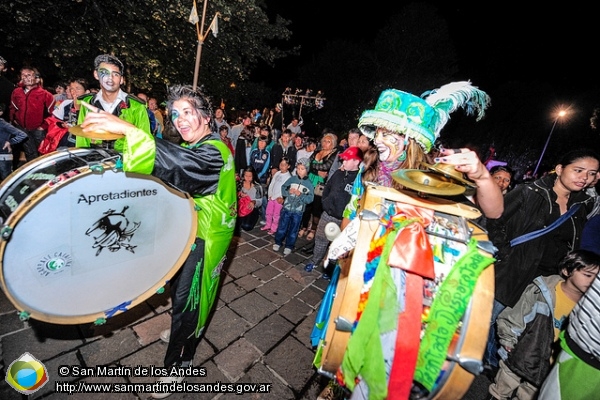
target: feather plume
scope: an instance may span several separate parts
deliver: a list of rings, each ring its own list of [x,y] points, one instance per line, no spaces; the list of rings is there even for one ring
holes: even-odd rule
[[[486,93],[474,86],[472,86],[470,81],[461,81],[447,84],[437,89],[424,93],[421,97],[437,111],[439,118],[436,129],[437,133],[447,123],[450,118],[450,114],[460,108],[464,108],[467,115],[477,114],[477,121],[484,117],[485,111],[491,104],[491,99]]]

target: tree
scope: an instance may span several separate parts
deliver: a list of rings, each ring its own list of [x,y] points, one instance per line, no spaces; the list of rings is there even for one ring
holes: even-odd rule
[[[60,2],[48,0],[15,0],[0,3],[0,14],[13,16],[0,24],[0,33],[4,38],[2,52],[12,65],[30,64],[40,68],[48,83],[73,76],[83,76],[93,81],[91,73],[94,58],[100,53],[113,53],[126,64],[126,79],[127,91],[142,90],[156,94],[165,92],[166,86],[175,83],[191,83],[194,72],[197,41],[197,30],[188,21],[192,0],[172,0],[167,2],[158,0],[64,0]],[[208,36],[203,46],[199,82],[210,93],[220,94],[227,91],[232,82],[240,83],[248,80],[250,71],[260,61],[271,65],[278,59],[297,52],[295,48],[283,50],[275,46],[290,39],[291,33],[287,27],[291,23],[277,15],[268,17],[264,0],[210,0],[207,7],[205,31],[217,11],[221,14],[218,37]]]

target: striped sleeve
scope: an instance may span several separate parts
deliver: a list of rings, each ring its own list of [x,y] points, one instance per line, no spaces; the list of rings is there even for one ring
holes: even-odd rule
[[[570,315],[569,320],[568,333],[572,340],[583,350],[600,360],[600,276],[597,276],[591,286],[575,306]]]

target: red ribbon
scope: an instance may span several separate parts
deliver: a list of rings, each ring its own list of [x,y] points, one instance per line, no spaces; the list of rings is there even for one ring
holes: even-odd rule
[[[408,205],[402,204],[401,211],[404,217],[418,220],[402,228],[396,238],[388,259],[388,265],[406,270],[405,303],[405,310],[399,314],[394,358],[388,384],[388,399],[409,399],[420,344],[421,318],[423,307],[423,278],[434,279],[435,275],[433,260],[433,252],[424,228],[432,221],[434,211]]]

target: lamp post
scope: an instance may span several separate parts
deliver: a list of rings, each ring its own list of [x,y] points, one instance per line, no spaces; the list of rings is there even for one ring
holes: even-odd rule
[[[547,139],[534,171],[533,174],[534,178],[536,175],[538,170],[550,140],[558,120],[564,116],[566,115],[566,111],[562,110],[560,110],[557,115],[555,119]]]

